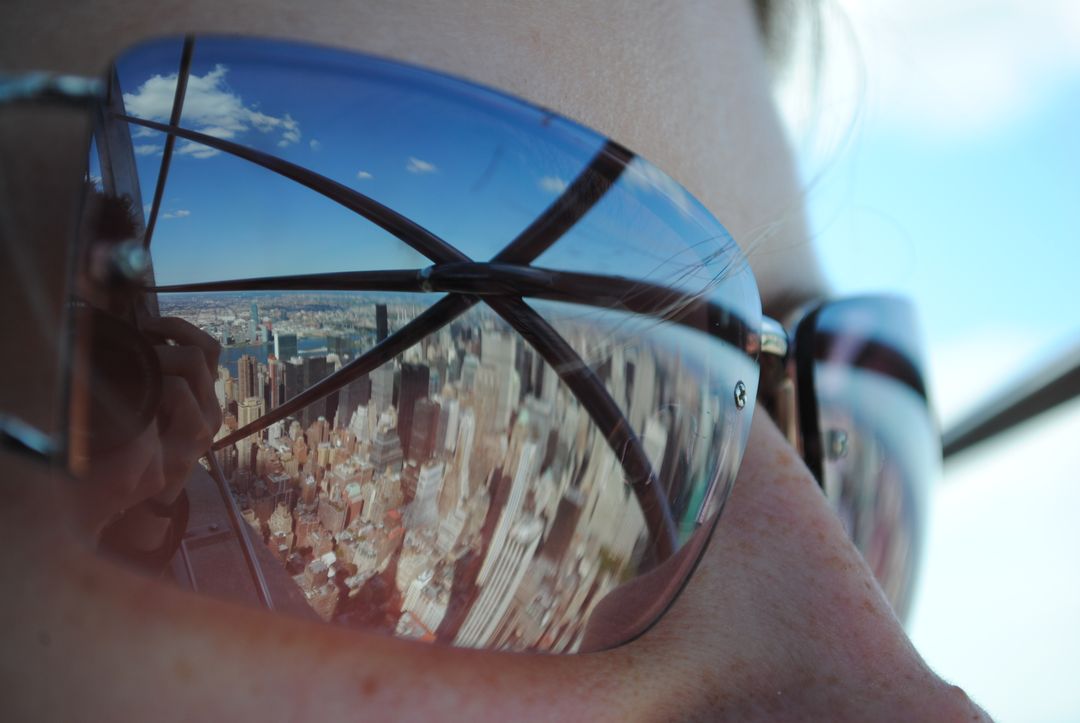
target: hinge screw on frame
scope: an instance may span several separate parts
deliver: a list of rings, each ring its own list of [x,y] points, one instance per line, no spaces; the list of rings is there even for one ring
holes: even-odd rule
[[[747,388],[743,381],[739,380],[735,386],[734,393],[734,399],[737,409],[741,410],[746,406],[747,400]]]

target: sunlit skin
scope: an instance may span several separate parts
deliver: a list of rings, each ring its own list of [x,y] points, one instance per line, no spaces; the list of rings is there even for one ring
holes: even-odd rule
[[[569,657],[500,654],[440,648],[287,619],[177,591],[99,559],[76,526],[69,484],[5,452],[4,504],[0,506],[0,635],[4,640],[0,669],[6,718],[47,720],[259,719],[544,720],[714,720],[718,719],[971,720],[982,717],[963,692],[935,677],[913,649],[875,582],[796,454],[763,413],[758,413],[736,487],[700,566],[668,614],[642,638],[612,651]],[[0,37],[0,67],[94,73],[122,48],[141,38],[193,30],[240,31],[334,44],[406,60],[461,75],[557,109],[638,151],[676,178],[716,214],[748,252],[768,310],[777,314],[824,291],[802,223],[798,187],[769,95],[767,66],[750,7],[740,2],[606,3],[546,2],[527,10],[504,3],[234,3],[188,2],[165,11],[152,3],[17,2],[7,5]],[[14,144],[0,131],[10,229],[40,240],[15,250],[5,238],[3,269],[6,338],[20,338],[19,354],[3,354],[4,409],[46,426],[52,417],[49,396],[49,327],[31,314],[36,303],[48,321],[62,293],[62,212],[47,200],[78,188],[79,143],[62,135]],[[54,128],[46,116],[35,127]]]

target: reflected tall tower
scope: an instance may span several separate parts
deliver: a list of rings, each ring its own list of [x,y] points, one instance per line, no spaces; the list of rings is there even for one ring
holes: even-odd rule
[[[280,405],[282,401],[282,370],[281,365],[274,354],[269,354],[267,364],[267,379],[269,387],[269,408],[273,409]]]
[[[439,420],[441,415],[441,408],[439,404],[426,397],[420,399],[415,403],[413,416],[411,422],[412,428],[406,454],[407,458],[423,463],[428,461],[435,452]]]
[[[302,383],[304,391],[329,375],[332,370],[325,357],[308,357],[303,360],[302,368],[303,372]],[[333,392],[324,399],[314,402],[303,411],[303,423],[305,427],[319,417],[325,417],[332,418],[333,413],[336,412],[338,400],[338,392]]]
[[[388,362],[375,369],[371,374],[371,395],[370,399],[375,408],[377,415],[387,411],[392,404],[394,380],[394,375],[392,363]]]
[[[259,329],[260,323],[258,307],[256,303],[252,302],[250,309],[249,337],[252,342],[256,342],[259,341]]]
[[[380,342],[387,338],[388,334],[388,325],[387,306],[384,304],[376,304],[376,331],[377,341]]]
[[[257,384],[257,361],[255,357],[250,355],[245,354],[240,357],[237,363],[237,367],[239,384],[238,400],[242,401],[252,397],[258,396],[256,388]]]
[[[347,426],[355,411],[359,407],[368,405],[372,395],[372,384],[371,377],[365,374],[349,383],[346,387],[341,390],[337,410],[337,426],[342,427]]]
[[[481,337],[481,350],[480,361],[483,366],[493,370],[494,394],[492,418],[484,420],[485,429],[494,432],[502,432],[507,429],[511,413],[516,406],[520,395],[520,386],[516,364],[516,337],[506,333],[485,331]]]
[[[536,472],[539,460],[537,445],[530,441],[523,444],[507,502],[501,512],[490,542],[487,553],[477,578],[477,583],[483,585],[491,574],[508,539],[509,534],[521,511]]]
[[[401,366],[401,377],[398,407],[398,433],[403,446],[403,450],[406,460],[413,457],[409,446],[412,440],[412,429],[416,403],[422,399],[426,399],[429,391],[430,370],[426,365],[406,363]]]

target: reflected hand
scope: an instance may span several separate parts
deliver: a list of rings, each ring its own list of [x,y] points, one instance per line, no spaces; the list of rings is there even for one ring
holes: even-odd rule
[[[87,476],[97,498],[88,508],[99,510],[93,528],[99,530],[111,519],[104,532],[113,551],[158,549],[169,527],[170,517],[153,508],[176,504],[198,458],[205,453],[222,422],[222,415],[214,390],[220,347],[214,339],[186,321],[176,318],[149,318],[141,321],[140,332],[150,339],[161,370],[161,396],[152,422],[139,436],[117,449],[91,459]],[[151,500],[155,506],[141,504]]]
[[[223,420],[214,387],[221,347],[213,338],[198,328],[179,318],[168,317],[147,319],[141,323],[141,330],[163,342],[154,346],[163,374],[162,397],[156,418],[161,450],[162,489],[148,497],[165,504],[172,503],[183,488],[195,463],[208,449]]]

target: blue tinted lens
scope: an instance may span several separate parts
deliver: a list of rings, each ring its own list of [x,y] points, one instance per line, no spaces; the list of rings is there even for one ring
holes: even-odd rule
[[[612,647],[640,633],[666,608],[688,575],[727,496],[748,434],[751,408],[737,409],[732,393],[741,381],[752,400],[758,383],[753,341],[761,322],[756,287],[740,251],[724,228],[666,174],[616,144],[562,117],[465,82],[377,59],[306,46],[230,38],[199,38],[191,47],[169,40],[136,48],[118,61],[108,148],[99,140],[89,174],[104,179],[97,193],[133,188],[137,227],[152,223],[153,287],[128,299],[133,315],[182,318],[222,346],[207,391],[226,420],[215,436],[213,469],[230,492],[258,551],[255,562],[276,607],[370,630],[466,646],[568,652]],[[198,588],[222,591],[223,550],[209,544],[184,550]],[[207,488],[210,480],[196,467],[188,490]],[[195,505],[191,525],[207,523]],[[181,76],[187,88],[176,106]]]

